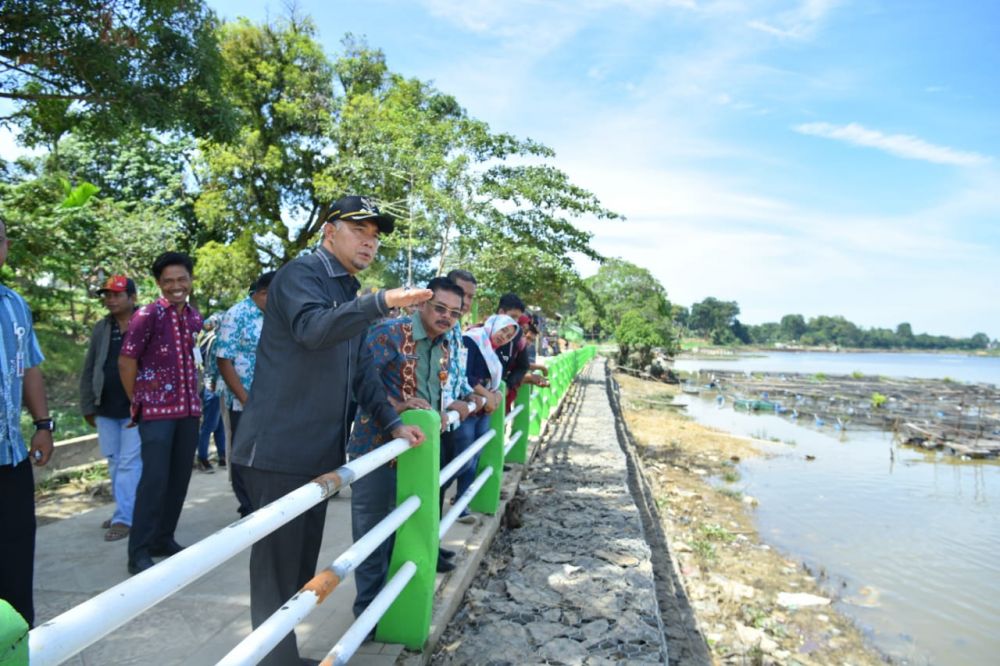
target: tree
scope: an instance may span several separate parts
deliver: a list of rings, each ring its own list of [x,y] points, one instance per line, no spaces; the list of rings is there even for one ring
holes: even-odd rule
[[[637,353],[640,367],[644,367],[652,362],[652,348],[665,346],[667,342],[659,328],[639,311],[631,310],[623,315],[615,331],[615,337],[619,347],[619,363],[628,364],[629,355],[633,352]]]
[[[124,128],[182,129],[200,134],[224,135],[230,127],[230,114],[219,93],[219,57],[214,33],[217,24],[215,17],[200,0],[3,0],[0,4],[0,96],[19,103],[19,111],[3,120],[19,122],[24,129],[23,140],[29,145],[55,146],[61,136],[76,126],[103,137],[115,136]]]
[[[804,317],[800,314],[790,314],[782,317],[780,321],[780,334],[785,341],[792,342],[797,342],[806,331],[807,327]]]
[[[673,338],[672,307],[660,282],[646,269],[625,260],[615,258],[605,260],[596,274],[584,281],[586,288],[578,299],[578,317],[584,328],[597,335],[614,333],[626,313],[635,311],[640,313],[655,326],[664,331],[666,338]]]
[[[688,323],[690,329],[695,332],[712,338],[714,344],[728,344],[736,339],[732,329],[734,322],[740,311],[738,304],[734,301],[721,301],[713,297],[709,297],[692,305]]]
[[[197,215],[214,237],[227,244],[245,236],[275,267],[296,256],[309,242],[322,220],[323,197],[317,191],[316,178],[332,159],[329,154],[333,106],[333,70],[315,36],[315,29],[310,21],[293,17],[283,22],[257,26],[244,19],[221,27],[219,39],[223,62],[222,88],[237,117],[236,139],[225,141],[206,139],[200,143],[202,159],[196,167],[202,190],[196,204]],[[295,231],[287,220],[304,221]]]

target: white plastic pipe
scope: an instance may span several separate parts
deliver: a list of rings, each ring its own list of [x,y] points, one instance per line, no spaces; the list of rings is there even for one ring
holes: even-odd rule
[[[518,441],[523,434],[523,431],[516,431],[511,437],[507,443],[504,448],[504,456],[506,457]]]
[[[441,469],[439,477],[439,485],[442,487],[447,484],[456,473],[483,448],[496,434],[495,429],[491,429],[473,442],[469,447],[447,465]]]
[[[459,421],[460,417],[459,413],[455,410],[448,410],[446,413],[448,425],[452,425]],[[469,413],[475,413],[478,408],[477,403],[469,401],[465,403],[469,409]]]
[[[524,405],[520,404],[515,407],[510,413],[505,416],[505,424],[510,424],[519,413],[524,409]]]
[[[488,479],[493,473],[493,466],[487,466],[477,477],[467,490],[457,499],[449,512],[441,519],[439,529],[439,540],[443,539],[445,535],[457,520],[462,511],[466,508]]]
[[[63,662],[237,554],[253,543],[289,522],[328,497],[408,450],[410,444],[404,439],[396,439],[341,467],[312,481],[207,537],[151,568],[105,591],[30,631],[29,648],[32,666],[54,666]]]
[[[421,501],[418,496],[411,496],[338,557],[334,562],[316,575],[293,597],[219,661],[217,666],[240,666],[246,664],[257,664],[283,639],[317,607],[327,598],[329,594],[355,570],[359,564],[398,529],[420,507]]]
[[[320,666],[343,666],[349,661],[368,635],[415,574],[417,570],[416,565],[408,560],[400,568],[392,578],[372,601],[368,607],[356,620],[348,630],[333,647],[322,661]]]

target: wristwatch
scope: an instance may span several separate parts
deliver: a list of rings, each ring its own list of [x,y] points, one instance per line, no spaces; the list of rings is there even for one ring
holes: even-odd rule
[[[55,421],[51,418],[44,418],[33,421],[36,431],[46,430],[51,432],[55,432]]]

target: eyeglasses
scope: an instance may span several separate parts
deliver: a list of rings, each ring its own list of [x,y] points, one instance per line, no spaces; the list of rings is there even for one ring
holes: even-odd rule
[[[444,305],[443,304],[431,301],[429,303],[437,314],[441,315],[445,315],[452,319],[457,320],[462,316],[462,312],[460,310],[449,308]]]

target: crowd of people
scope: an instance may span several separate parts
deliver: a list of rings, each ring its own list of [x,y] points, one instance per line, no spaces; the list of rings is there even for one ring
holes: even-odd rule
[[[382,237],[393,232],[395,223],[366,197],[347,196],[332,204],[316,249],[256,278],[245,299],[205,320],[190,300],[196,273],[190,256],[166,251],[153,262],[152,272],[161,296],[138,308],[136,282],[123,274],[109,277],[98,292],[108,313],[93,329],[80,382],[80,407],[85,420],[97,429],[102,453],[107,459],[116,510],[103,525],[105,540],[128,539],[128,572],[137,574],[185,548],[174,538],[193,468],[211,472],[210,445],[214,437],[218,466],[228,470],[240,517],[251,513],[329,471],[398,437],[415,446],[424,442],[424,432],[401,422],[400,413],[414,408],[442,413],[441,464],[446,465],[489,429],[489,415],[505,403],[509,409],[521,383],[547,384],[545,366],[534,363],[536,323],[517,294],[503,294],[489,318],[464,327],[479,285],[473,272],[457,269],[431,280],[424,288],[400,287],[362,293],[356,276],[374,261]],[[0,514],[9,533],[0,549],[0,599],[5,599],[31,624],[34,620],[31,592],[35,528],[31,463],[44,466],[52,456],[54,424],[49,416],[39,364],[44,360],[32,327],[30,309],[19,295],[0,284],[0,346],[6,356],[2,374],[5,410],[0,455]],[[322,502],[253,545],[250,560],[251,621],[256,628],[315,575],[327,505]],[[395,508],[396,466],[385,465],[351,485],[352,533],[356,541]],[[392,545],[390,538],[356,569],[355,615],[362,613],[384,584]],[[261,664],[300,664],[294,631]],[[37,428],[28,446],[22,439],[18,423],[23,399]],[[459,496],[475,481],[475,457],[453,479]],[[454,552],[440,549],[438,571],[452,570]],[[0,221],[0,266],[7,257],[6,229]],[[460,419],[449,427],[445,412],[456,411]],[[224,407],[232,440],[227,447]]]

